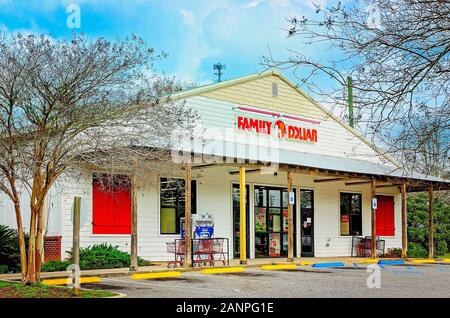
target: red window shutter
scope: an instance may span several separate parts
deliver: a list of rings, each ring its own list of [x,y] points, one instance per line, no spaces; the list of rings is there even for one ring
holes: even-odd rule
[[[386,205],[385,212],[386,210],[385,217],[385,229],[386,236],[394,236],[395,234],[394,212],[394,198],[392,197],[387,197],[390,198],[386,201]]]
[[[99,183],[94,182],[93,185],[93,234],[131,234],[131,197],[129,188],[125,188],[112,191],[114,192],[104,191]]]
[[[376,220],[376,235],[379,236],[384,236],[385,229],[385,225],[384,202],[384,197],[382,196],[377,196],[377,201]]]
[[[93,187],[93,234],[109,234],[114,233],[114,204],[113,199],[111,193],[102,190],[100,184],[94,182]]]
[[[129,189],[123,189],[115,192],[115,234],[131,234],[131,198]]]
[[[377,203],[378,207],[376,213],[376,222],[377,228],[376,235],[381,236],[395,236],[394,211],[394,198],[391,196],[377,196]]]

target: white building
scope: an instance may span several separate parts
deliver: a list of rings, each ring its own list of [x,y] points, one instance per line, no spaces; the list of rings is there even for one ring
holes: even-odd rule
[[[402,184],[409,191],[421,191],[431,186],[435,188],[449,188],[449,180],[426,177],[419,174],[406,176],[399,165],[368,142],[356,131],[332,115],[279,73],[269,71],[178,93],[174,98],[185,101],[185,107],[196,109],[200,116],[198,131],[202,141],[193,144],[194,159],[192,166],[192,213],[209,213],[215,218],[215,237],[229,238],[230,244],[230,256],[239,258],[239,167],[245,167],[247,196],[246,209],[247,226],[246,235],[247,254],[249,258],[266,257],[288,257],[288,171],[291,177],[295,200],[292,206],[293,220],[293,256],[350,256],[352,252],[352,236],[372,236],[372,229],[376,227],[376,236],[385,241],[385,248],[402,248],[402,231],[404,236],[403,247],[406,243],[406,218],[406,211],[402,214]],[[101,193],[91,173],[86,172],[82,178],[61,188],[52,190],[50,197],[50,212],[46,246],[47,259],[63,257],[70,248],[72,240],[72,223],[71,218],[74,196],[82,197],[81,247],[105,242],[115,245],[126,251],[130,251],[130,194],[128,189],[111,194]],[[180,237],[180,217],[184,216],[184,189],[170,189],[174,184],[165,174],[146,176],[147,183],[138,190],[137,202],[138,228],[138,256],[153,261],[173,260],[173,255],[166,253],[166,243]],[[0,223],[15,226],[15,216],[11,204],[3,197],[0,202]],[[186,174],[182,164],[174,162],[169,164],[181,180]],[[377,199],[376,213],[372,208],[372,188]],[[24,221],[28,220],[29,212],[24,212]],[[372,222],[373,213],[377,221]]]

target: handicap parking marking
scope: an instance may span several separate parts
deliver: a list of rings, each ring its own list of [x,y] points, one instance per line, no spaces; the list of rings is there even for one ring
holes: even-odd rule
[[[221,289],[217,289],[191,286],[183,286],[179,284],[155,283],[157,282],[153,281],[152,282],[146,281],[138,281],[128,280],[118,279],[106,278],[108,279],[104,279],[104,281],[116,282],[127,285],[131,284],[138,285],[143,285],[161,287],[183,289],[201,290],[206,291],[218,292],[222,292],[225,291]]]
[[[405,266],[407,267],[392,265],[394,266],[378,265],[382,268],[386,271],[387,271],[395,275],[412,276],[416,276],[420,275],[422,276],[426,274],[423,270],[419,270],[410,266]]]
[[[449,272],[449,269],[445,267],[438,267],[434,269],[437,271],[442,272]]]

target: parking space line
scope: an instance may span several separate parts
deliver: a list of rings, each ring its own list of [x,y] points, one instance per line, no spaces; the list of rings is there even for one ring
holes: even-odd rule
[[[132,277],[133,280],[149,279],[166,278],[170,278],[179,277],[182,275],[181,272],[176,271],[172,271],[170,272],[165,272],[147,273],[133,274]]]
[[[164,287],[172,288],[185,289],[191,289],[208,291],[223,292],[223,290],[219,289],[206,288],[190,286],[184,286],[169,284],[159,284],[154,282],[154,281],[151,283],[147,281],[131,281],[133,280],[128,281],[108,278],[109,279],[104,279],[104,280],[123,283],[124,284],[136,284],[153,286]]]
[[[227,268],[206,268],[201,271],[201,273],[206,274],[213,274],[232,273],[237,273],[244,272],[244,267],[231,267]]]
[[[264,265],[260,266],[260,269],[263,270],[280,270],[293,269],[297,269],[297,266],[294,264],[280,264],[276,265]]]

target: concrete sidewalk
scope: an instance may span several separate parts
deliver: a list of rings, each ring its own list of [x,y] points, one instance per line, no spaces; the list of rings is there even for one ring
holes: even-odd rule
[[[355,263],[363,264],[375,262],[374,260],[369,258],[334,257],[304,257],[294,259],[294,262],[288,262],[287,258],[279,258],[275,259],[271,258],[253,259],[248,260],[246,265],[240,265],[240,261],[238,259],[230,260],[230,265],[222,265],[222,262],[217,262],[218,265],[213,267],[209,266],[182,268],[178,267],[174,268],[167,268],[168,262],[153,262],[151,266],[145,266],[139,267],[137,271],[131,271],[127,268],[102,269],[92,270],[81,270],[81,276],[86,277],[96,276],[97,277],[103,277],[124,276],[131,275],[135,273],[146,273],[172,271],[197,271],[206,268],[213,268],[224,267],[241,266],[250,268],[265,265],[292,264],[299,265],[310,265],[314,263],[334,263],[341,262],[347,265],[351,265]],[[41,272],[41,279],[58,278],[66,278],[72,273],[68,271],[59,271],[57,272]],[[20,280],[21,276],[19,272],[14,274],[4,274],[0,275],[0,280]],[[410,258],[405,261],[408,264],[414,264]],[[444,263],[436,259],[436,264]],[[448,261],[446,264],[450,264]]]

